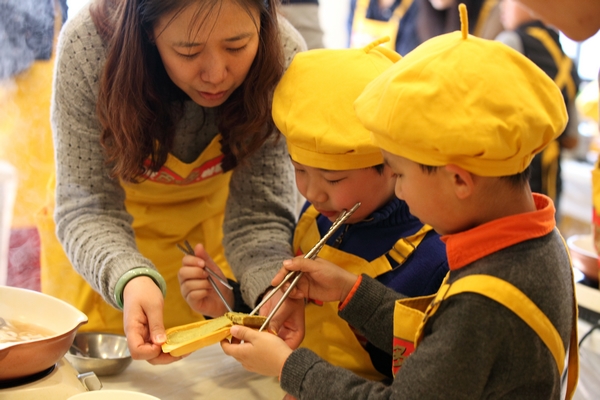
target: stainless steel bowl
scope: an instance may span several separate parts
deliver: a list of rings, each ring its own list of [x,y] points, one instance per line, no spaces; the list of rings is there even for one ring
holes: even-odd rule
[[[68,360],[79,373],[89,372],[93,371],[96,375],[100,376],[115,375],[123,372],[132,361],[125,336],[113,334],[94,332],[83,332],[76,334],[72,345],[65,356]]]

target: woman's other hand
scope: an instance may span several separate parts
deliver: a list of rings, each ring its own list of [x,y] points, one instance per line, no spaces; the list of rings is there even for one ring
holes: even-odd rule
[[[124,329],[129,349],[133,359],[140,360],[146,360],[152,364],[167,364],[181,359],[162,352],[161,346],[166,340],[166,336],[163,321],[164,298],[161,290],[151,278],[146,276],[139,276],[129,281],[124,289],[123,295],[124,305],[123,309]]]
[[[209,275],[204,268],[209,268],[220,276],[225,280],[227,280],[218,266],[208,254],[202,244],[197,244],[194,249],[195,256],[187,255],[183,256],[182,266],[178,273],[181,294],[191,308],[195,311],[211,317],[220,317],[228,311],[217,293],[212,286],[208,279]],[[234,296],[232,291],[221,284],[217,279],[213,279],[231,308],[234,306]]]

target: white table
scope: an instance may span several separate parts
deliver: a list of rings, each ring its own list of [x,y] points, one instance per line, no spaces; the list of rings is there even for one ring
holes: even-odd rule
[[[266,377],[246,371],[236,360],[224,354],[219,343],[199,350],[180,361],[166,365],[153,366],[145,361],[134,361],[121,375],[100,377],[104,389],[115,389],[136,391],[152,395],[163,400],[224,399],[228,400],[241,399],[282,399],[286,393],[280,388],[276,377]]]

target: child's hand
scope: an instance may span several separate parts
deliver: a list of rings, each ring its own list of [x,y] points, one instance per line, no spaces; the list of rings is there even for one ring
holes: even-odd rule
[[[334,264],[319,258],[312,260],[301,257],[297,257],[283,262],[283,268],[276,274],[271,283],[274,286],[278,285],[283,279],[289,271],[301,271],[304,273],[290,295],[291,298],[297,298],[301,297],[324,301],[344,301],[355,283],[358,277]]]
[[[182,266],[178,273],[178,278],[182,295],[190,307],[195,311],[207,316],[216,317],[221,316],[228,311],[216,292],[208,280],[209,275],[204,268],[208,268],[225,278],[220,269],[207,253],[202,244],[199,244],[194,247],[195,256],[187,255],[183,256]],[[222,285],[217,279],[213,279],[230,306],[233,308],[234,300],[233,292]]]
[[[226,339],[221,342],[222,350],[228,355],[233,357],[242,364],[246,370],[268,376],[278,376],[281,370],[283,365],[292,351],[281,338],[273,334],[266,332],[259,332],[250,328],[238,325],[234,325],[231,329],[231,333],[234,338],[244,343],[229,343]]]
[[[288,297],[281,306],[270,321],[269,328],[273,330],[290,348],[295,349],[300,345],[304,337],[305,329],[305,303],[303,298],[295,299]],[[280,289],[260,310],[260,315],[267,316],[282,297],[283,292]]]

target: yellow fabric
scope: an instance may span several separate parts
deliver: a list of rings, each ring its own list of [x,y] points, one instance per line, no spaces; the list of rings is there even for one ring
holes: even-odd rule
[[[350,48],[360,48],[378,38],[387,36],[391,40],[383,45],[391,50],[395,50],[395,45],[400,21],[414,0],[403,0],[400,5],[396,8],[388,21],[383,21],[367,18],[366,16],[369,0],[357,0],[355,10],[353,17],[352,30],[350,40]]]
[[[381,39],[361,49],[317,49],[297,54],[279,83],[274,93],[272,111],[274,121],[281,132],[285,135],[290,156],[295,161],[311,167],[338,170],[365,168],[383,163],[383,158],[379,149],[371,142],[369,133],[359,122],[354,111],[353,102],[369,82],[400,59],[400,55],[378,45],[385,40]]]
[[[541,42],[548,51],[558,69],[558,72],[554,80],[557,85],[560,89],[566,88],[569,99],[574,99],[577,93],[577,89],[574,81],[571,75],[571,71],[573,64],[571,58],[565,55],[546,30],[538,27],[531,27],[527,29],[527,33]]]
[[[394,321],[393,332],[394,338],[392,371],[395,376],[402,366],[404,362],[416,348],[415,338],[428,306],[435,297],[435,294],[431,295],[397,300],[394,309]]]
[[[487,275],[469,275],[450,284],[444,283],[433,300],[432,300],[424,314],[416,333],[414,341],[416,345],[423,339],[423,329],[428,319],[434,315],[443,301],[454,295],[468,292],[476,293],[489,298],[508,308],[526,323],[537,334],[547,347],[555,360],[559,375],[561,375],[565,365],[565,350],[559,333],[547,317],[526,295],[513,285],[501,279]],[[569,348],[569,358],[568,363],[569,375],[567,393],[570,399],[574,392],[579,370],[577,335],[577,312],[575,308],[572,324],[571,338]],[[402,320],[395,320],[394,324],[401,324]]]
[[[180,294],[177,272],[182,263],[182,256],[175,244],[188,240],[193,244],[201,242],[228,278],[233,279],[233,275],[224,257],[222,245],[222,225],[231,172],[224,174],[220,168],[221,153],[218,135],[196,161],[186,164],[170,155],[162,169],[150,179],[138,184],[123,184],[126,192],[126,208],[134,218],[133,224],[138,248],[142,254],[153,262],[167,283],[167,292],[164,309],[164,323],[166,328],[182,325],[204,319],[201,315],[192,311]],[[42,291],[71,303],[88,315],[89,322],[79,330],[123,333],[122,312],[115,309],[107,303],[75,272],[55,236],[53,218],[53,203],[40,214],[39,223],[42,246]]]
[[[554,140],[544,149],[541,155],[542,159],[542,192],[546,194],[555,201],[557,198],[557,187],[556,185],[558,172],[558,168],[560,160],[560,146],[557,140]]]
[[[574,100],[577,90],[571,71],[573,64],[571,58],[564,54],[554,40],[546,30],[538,27],[531,27],[527,29],[527,33],[541,42],[550,54],[556,66],[558,71],[553,80],[561,90],[565,89],[569,98]],[[547,194],[551,198],[556,201],[557,197],[557,189],[556,185],[560,158],[560,146],[557,140],[553,140],[542,152],[542,192]]]
[[[498,4],[498,0],[485,0],[480,10],[476,24],[473,30],[473,35],[478,37],[482,37],[485,25],[488,19],[491,12]]]
[[[10,79],[3,82],[0,86],[0,159],[5,160],[12,164],[18,170],[18,184],[12,222],[12,228],[25,228],[35,226],[34,214],[39,211],[47,196],[47,184],[54,169],[54,158],[52,136],[50,121],[50,105],[55,56],[56,41],[62,22],[60,11],[56,6],[55,39],[52,59],[34,61],[31,67]]]
[[[455,164],[479,176],[506,176],[516,174],[526,169],[534,155],[563,132],[567,122],[567,112],[561,92],[553,81],[540,69],[523,55],[498,42],[482,39],[466,34],[466,18],[462,18],[463,31],[438,36],[425,42],[385,71],[365,88],[354,104],[359,119],[371,132],[375,143],[384,150],[422,164],[436,166]],[[414,110],[420,110],[417,116]]]
[[[597,122],[599,121],[599,83],[597,79],[585,85],[577,97],[575,101],[576,107],[580,114],[584,116]]]
[[[593,207],[596,211],[597,214],[600,214],[600,158],[596,163],[595,167],[591,170],[592,178],[592,191],[593,191],[592,195]]]
[[[427,233],[433,229],[430,225],[424,224],[422,228],[417,232],[415,234],[408,237],[399,239],[397,243],[393,247],[390,251],[389,254],[393,259],[401,265],[403,264],[425,237]]]
[[[335,365],[340,366],[368,379],[375,380],[380,380],[384,378],[373,366],[368,353],[363,347],[350,327],[338,314],[339,302],[329,302],[320,306],[313,303],[307,304],[305,315],[305,328],[306,334],[301,346],[312,350],[322,358]],[[319,253],[319,257],[332,262],[350,272],[357,275],[364,273],[371,277],[375,277],[392,270],[391,266],[385,254],[370,262],[360,257],[326,245]],[[293,247],[295,254],[301,253],[305,254],[321,239],[316,222],[318,213],[314,207],[310,206],[301,217],[295,230]],[[410,242],[414,245],[406,247],[406,259],[413,252],[420,243],[425,233],[432,229],[428,227],[407,238],[400,239],[394,247],[406,246],[405,242]]]

